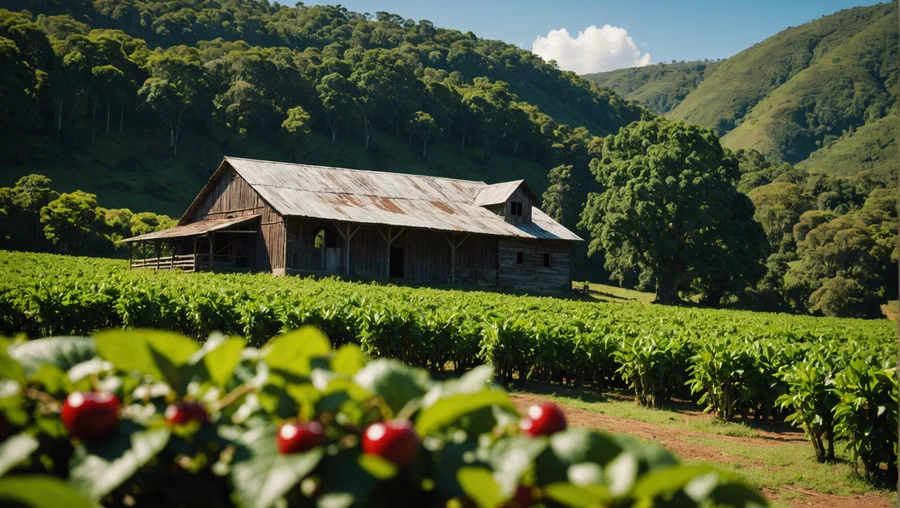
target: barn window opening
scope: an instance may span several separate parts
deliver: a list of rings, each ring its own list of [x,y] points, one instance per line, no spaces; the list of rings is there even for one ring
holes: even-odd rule
[[[518,201],[510,201],[510,216],[517,216],[522,217],[522,202]]]
[[[542,258],[542,266],[547,268],[551,267],[551,254],[549,253],[543,253]]]
[[[524,252],[520,251],[516,253],[516,264],[520,265],[524,263]]]

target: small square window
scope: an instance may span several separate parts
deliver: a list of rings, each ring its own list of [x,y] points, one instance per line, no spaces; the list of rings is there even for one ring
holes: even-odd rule
[[[516,201],[510,201],[510,216],[517,216],[522,217],[522,202]]]
[[[542,265],[547,268],[551,267],[551,254],[549,253],[543,253],[542,258]]]
[[[516,264],[520,265],[524,263],[524,252],[518,251],[520,252],[516,252]]]

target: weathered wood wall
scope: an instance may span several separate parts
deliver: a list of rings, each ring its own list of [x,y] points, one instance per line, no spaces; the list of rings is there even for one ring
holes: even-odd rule
[[[435,283],[446,283],[451,274],[451,248],[447,238],[454,234],[406,228],[389,246],[403,249],[403,279],[416,282]],[[288,218],[286,223],[287,239],[287,267],[289,272],[327,272],[325,263],[326,253],[314,247],[315,238],[319,231],[324,229],[328,246],[335,245],[341,252],[339,264],[336,271],[339,276],[345,274],[344,257],[345,242],[334,225],[345,231],[346,224],[299,218]],[[389,277],[389,255],[388,244],[383,235],[388,235],[388,226],[362,225],[350,224],[350,232],[356,230],[350,241],[350,275],[355,277],[374,278]],[[497,270],[498,238],[489,236],[472,234],[460,243],[456,253],[456,269]],[[395,236],[402,228],[394,227],[390,229],[390,236]],[[455,233],[455,241],[459,243],[466,234]]]
[[[281,274],[285,274],[286,234],[283,218],[259,196],[257,192],[229,167],[226,167],[203,200],[188,216],[190,222],[205,220],[260,214],[260,233],[255,240],[255,269]]]
[[[571,244],[567,242],[502,239],[499,242],[499,287],[523,291],[551,291],[555,292],[571,290],[571,269],[572,255]],[[543,266],[543,256],[546,252],[551,255],[551,264],[549,268]],[[517,265],[517,255],[522,252],[522,263]]]
[[[531,194],[525,190],[521,185],[508,199],[505,206],[505,215],[506,221],[512,224],[529,224],[532,220],[532,207],[534,204]],[[511,209],[513,201],[522,202],[522,216],[515,216],[511,214]]]

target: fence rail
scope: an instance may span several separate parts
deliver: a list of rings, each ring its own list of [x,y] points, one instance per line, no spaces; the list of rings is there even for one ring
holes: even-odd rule
[[[135,269],[180,270],[192,271],[196,270],[197,258],[195,255],[179,255],[167,256],[139,259],[134,259],[130,260],[130,268]]]

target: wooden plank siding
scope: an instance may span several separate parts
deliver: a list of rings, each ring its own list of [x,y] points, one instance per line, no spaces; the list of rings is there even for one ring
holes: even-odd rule
[[[571,246],[566,242],[557,242],[500,239],[499,244],[499,287],[521,291],[529,290],[546,291],[569,291],[571,287],[571,274],[572,252]],[[543,267],[543,257],[545,253],[551,256],[551,266],[547,268]],[[522,253],[522,264],[517,263],[518,253]]]
[[[254,243],[253,268],[262,271],[271,271],[277,275],[285,274],[286,236],[284,220],[241,176],[228,166],[220,175],[215,185],[191,214],[185,218],[188,222],[260,214],[260,234],[256,236]]]
[[[531,193],[521,186],[511,194],[506,203],[505,208],[505,217],[506,221],[512,224],[530,224],[532,221],[532,207],[534,204]],[[511,205],[513,201],[522,203],[522,216],[515,216],[511,214]]]
[[[403,280],[426,283],[447,283],[451,273],[451,250],[447,238],[454,234],[457,243],[465,237],[457,250],[456,265],[458,270],[472,270],[497,271],[498,238],[493,236],[461,233],[447,233],[410,228],[405,228],[401,234],[391,243],[391,247],[403,249]],[[327,250],[340,249],[339,263],[333,268],[335,274],[343,274],[345,270],[343,250],[346,246],[343,238],[335,228],[335,223],[345,228],[344,224],[311,219],[290,217],[286,220],[288,273],[327,273],[325,259]],[[387,278],[389,274],[389,250],[385,237],[388,233],[388,226],[360,225],[350,242],[350,276],[365,278]],[[326,249],[315,249],[315,237],[321,229],[325,231]],[[391,227],[391,236],[396,236],[401,228]],[[358,225],[353,224],[351,231]]]

